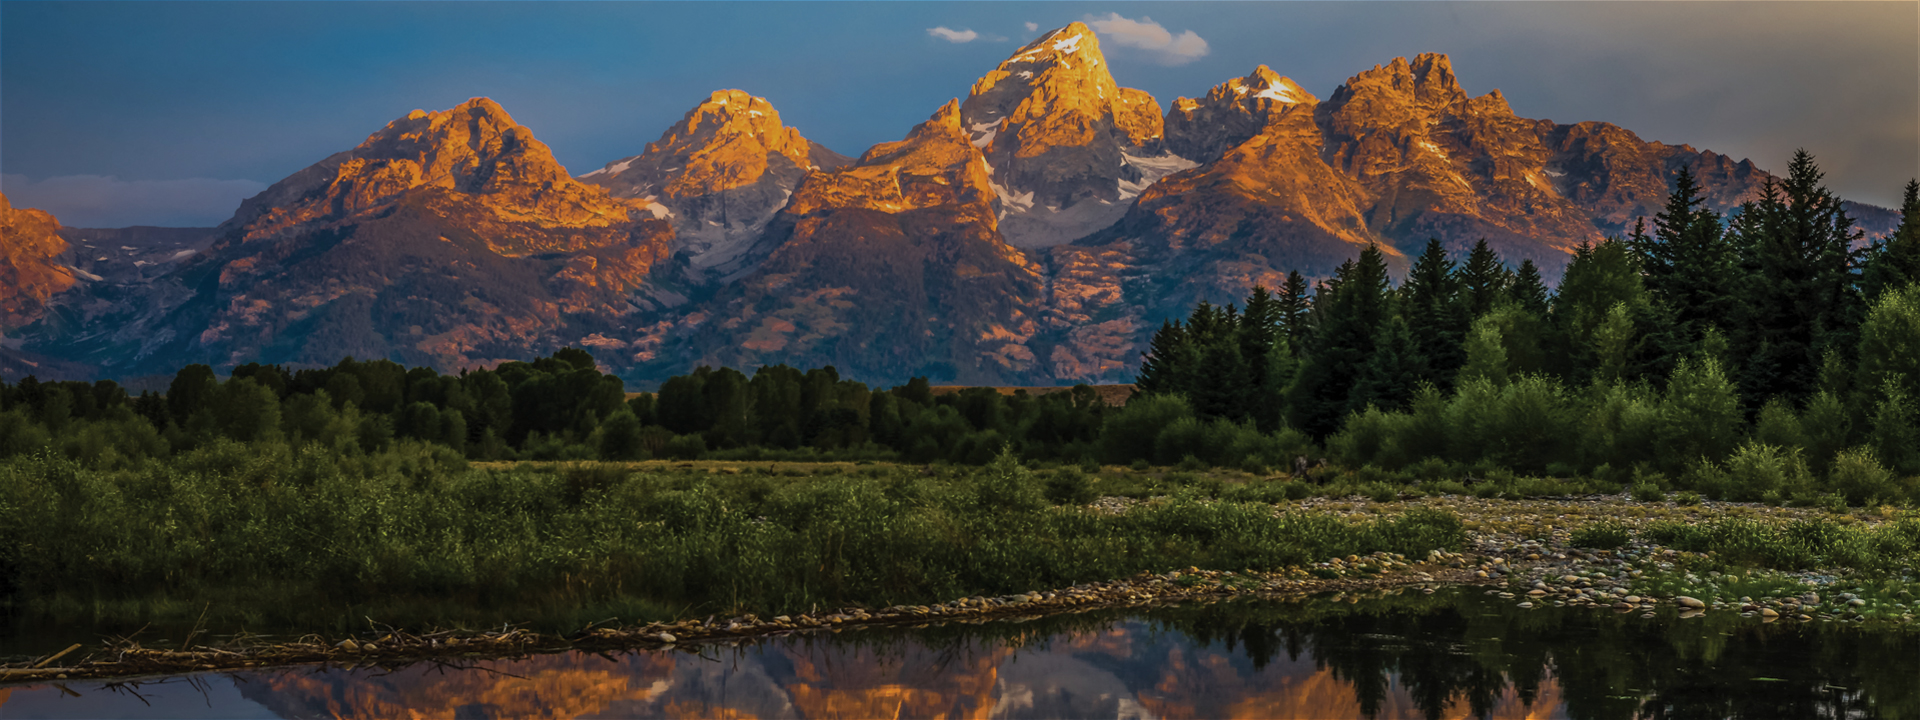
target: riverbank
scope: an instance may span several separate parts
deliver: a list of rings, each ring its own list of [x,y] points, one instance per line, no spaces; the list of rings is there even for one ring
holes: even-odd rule
[[[401,664],[576,650],[688,647],[799,633],[840,632],[863,628],[981,622],[1104,609],[1188,603],[1248,596],[1283,602],[1330,593],[1431,592],[1446,586],[1477,585],[1520,608],[1571,606],[1651,618],[1661,611],[1686,619],[1720,611],[1763,622],[1848,623],[1914,630],[1920,584],[1912,563],[1920,540],[1920,523],[1907,511],[1832,513],[1823,510],[1726,503],[1639,502],[1624,494],[1514,501],[1452,495],[1383,503],[1359,497],[1273,504],[1271,516],[1311,514],[1353,525],[1418,509],[1458,516],[1466,541],[1460,552],[1436,549],[1423,557],[1381,551],[1265,570],[1205,570],[1193,567],[1010,594],[953,598],[942,602],[874,607],[853,604],[829,610],[762,617],[752,614],[624,623],[614,618],[569,632],[538,632],[510,625],[491,629],[396,629],[373,624],[359,632],[308,635],[284,643],[245,635],[217,641],[142,644],[138,637],[78,649],[60,658],[20,659],[0,667],[0,682],[131,676],[314,663]],[[1088,505],[1095,512],[1125,514],[1174,500],[1103,497]],[[1834,558],[1857,563],[1875,560],[1845,554],[1851,544],[1884,554],[1871,568],[1833,566]]]

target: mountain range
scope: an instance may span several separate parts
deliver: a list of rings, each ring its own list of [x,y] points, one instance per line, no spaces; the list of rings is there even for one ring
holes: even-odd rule
[[[348,355],[456,370],[580,347],[638,387],[705,365],[836,365],[845,376],[886,384],[917,375],[968,385],[1129,381],[1148,333],[1198,300],[1227,302],[1295,271],[1321,278],[1372,243],[1398,268],[1431,237],[1460,252],[1483,238],[1509,262],[1531,259],[1553,278],[1576,246],[1620,234],[1661,207],[1678,170],[1690,167],[1712,210],[1733,210],[1772,176],[1747,160],[1646,140],[1607,122],[1560,123],[1516,117],[1499,91],[1468,96],[1444,54],[1400,58],[1358,73],[1322,100],[1265,66],[1165,106],[1146,92],[1118,86],[1092,30],[1077,22],[1028,43],[907,134],[850,158],[806,139],[765,100],[735,89],[714,92],[638,153],[576,177],[498,104],[481,97],[440,112],[415,111],[248,199],[217,229],[65,229],[47,212],[0,207],[0,375],[132,377],[168,373],[186,363],[329,365]],[[1894,227],[1893,211],[1853,204],[1852,213],[1872,235]]]

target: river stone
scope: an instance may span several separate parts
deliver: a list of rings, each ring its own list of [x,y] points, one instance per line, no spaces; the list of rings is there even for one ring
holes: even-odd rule
[[[656,634],[655,639],[663,643],[673,643],[677,641],[677,637],[670,633],[664,632]]]
[[[1628,603],[1638,604],[1644,600],[1639,596],[1635,595],[1629,595],[1623,600]]]
[[[1780,615],[1777,611],[1771,608],[1763,608],[1759,611],[1761,615],[1768,618],[1776,618]]]
[[[1674,599],[1676,603],[1688,609],[1703,609],[1707,606],[1703,601],[1687,596],[1679,596]]]
[[[1531,602],[1522,602],[1517,604],[1517,607],[1523,609],[1531,609],[1535,605]]]

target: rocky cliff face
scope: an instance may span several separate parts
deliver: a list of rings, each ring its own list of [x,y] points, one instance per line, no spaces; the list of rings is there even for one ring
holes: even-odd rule
[[[676,250],[687,251],[690,266],[701,277],[724,277],[757,263],[769,248],[757,245],[770,221],[809,172],[842,168],[851,160],[801,136],[797,129],[782,126],[779,114],[768,101],[735,89],[715,92],[636,156],[620,159],[578,178],[583,182],[606,188],[614,197],[652,200],[667,209],[678,240]]]
[[[68,243],[59,235],[60,225],[50,213],[35,209],[14,209],[4,195],[0,193],[0,333],[9,332],[34,322],[42,316],[50,299],[75,284],[74,272],[56,261],[68,248]]]
[[[847,374],[876,381],[899,381],[921,372],[975,383],[1029,376],[1039,369],[1028,344],[1038,329],[1032,314],[1041,305],[1041,268],[1000,236],[992,203],[996,197],[985,160],[964,129],[958,104],[951,102],[899,141],[875,146],[849,167],[809,174],[766,231],[775,250],[758,267],[689,315],[662,316],[658,324],[627,347],[629,361],[675,373],[701,363],[745,367],[782,362],[809,365],[834,364]]]
[[[360,146],[304,169],[245,202],[210,247],[184,261],[181,268],[148,284],[149,302],[106,302],[91,312],[85,328],[58,339],[68,349],[114,368],[166,370],[191,361],[227,365],[256,361],[331,364],[343,356],[392,358],[451,369],[529,356],[615,328],[654,264],[667,256],[672,232],[645,201],[621,200],[572,179],[538,140],[489,99],[477,98],[445,112],[415,111],[373,134]]]
[[[1125,212],[1127,202],[1160,177],[1193,164],[1165,151],[1160,105],[1145,92],[1116,85],[1094,34],[1085,24],[1072,23],[1025,46],[975,83],[961,109],[961,121],[975,146],[983,149],[999,196],[1002,231],[1013,245],[1030,248],[1055,245],[1077,239],[1111,224]]]

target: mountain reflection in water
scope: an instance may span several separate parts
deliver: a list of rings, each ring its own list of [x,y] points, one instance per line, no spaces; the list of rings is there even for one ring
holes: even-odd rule
[[[1467,591],[1350,602],[1235,602],[1121,614],[1110,612],[1012,622],[775,638],[729,647],[606,655],[577,652],[451,665],[420,663],[396,669],[293,668],[115,687],[97,682],[68,686],[78,697],[47,685],[0,690],[0,718],[144,716],[708,718],[1344,718],[1898,717],[1914,707],[1920,646],[1913,637],[1757,624],[1737,618],[1639,620],[1590,611],[1526,611]]]

